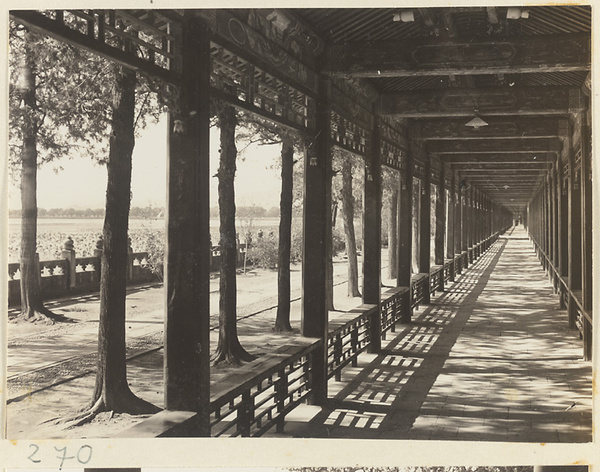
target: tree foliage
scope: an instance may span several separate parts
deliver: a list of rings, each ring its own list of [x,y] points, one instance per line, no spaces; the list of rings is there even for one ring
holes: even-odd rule
[[[18,182],[19,174],[20,153],[22,145],[24,124],[36,127],[38,151],[38,165],[64,158],[86,157],[105,164],[109,150],[111,108],[119,99],[114,70],[115,66],[108,60],[71,45],[31,31],[21,25],[11,21],[9,33],[9,68],[10,72],[9,93],[9,162],[13,176]],[[156,92],[157,82],[138,75],[138,82],[134,123],[136,134],[150,122],[157,122],[161,112]],[[34,58],[36,81],[36,107],[29,107],[24,104],[19,89],[22,79],[20,74],[26,48],[30,48]]]
[[[18,171],[23,140],[23,130],[30,126],[35,128],[37,135],[38,165],[65,157],[71,158],[83,155],[96,157],[106,155],[108,147],[107,130],[109,119],[105,97],[111,97],[114,92],[110,85],[110,68],[107,62],[82,50],[30,31],[23,26],[11,23],[9,64],[10,72],[9,99],[9,160],[12,170]],[[27,49],[34,56],[36,97],[35,107],[26,106],[19,92],[22,83],[21,68]]]

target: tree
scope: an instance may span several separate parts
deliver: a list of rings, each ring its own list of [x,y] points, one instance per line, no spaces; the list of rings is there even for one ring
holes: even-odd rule
[[[274,330],[281,332],[293,330],[290,323],[291,286],[290,273],[292,238],[292,222],[294,203],[299,197],[295,192],[294,179],[295,150],[296,140],[294,135],[274,123],[254,117],[246,123],[247,131],[241,136],[249,143],[258,143],[262,145],[268,145],[281,143],[281,151],[280,155],[281,179],[280,205],[279,210],[273,208],[280,218],[279,229],[277,265],[278,271],[278,302]]]
[[[220,131],[220,162],[217,174],[218,180],[218,195],[220,219],[220,239],[219,244],[221,252],[220,294],[219,303],[219,335],[218,344],[213,359],[215,364],[223,363],[238,364],[242,361],[250,361],[255,358],[242,347],[237,334],[237,285],[236,280],[237,258],[235,219],[236,210],[235,203],[235,179],[237,150],[235,140],[238,121],[235,109],[229,105],[224,105],[217,114],[217,120]]]
[[[326,280],[326,309],[329,311],[335,311],[334,300],[334,288],[333,265],[333,246],[332,235],[326,240],[326,256],[327,258],[325,270],[326,270],[325,276]],[[337,202],[332,200],[332,208],[328,215],[328,224],[331,229],[335,226],[335,219],[337,211]]]
[[[282,140],[281,155],[281,181],[279,236],[278,261],[278,304],[274,329],[277,331],[291,331],[292,329],[290,322],[290,305],[291,301],[290,292],[291,288],[290,283],[290,267],[293,191],[294,144],[293,137],[282,131],[280,134]]]
[[[107,124],[106,97],[111,95],[105,77],[106,61],[66,44],[33,32],[21,25],[11,21],[9,31],[10,50],[9,125],[9,166],[14,179],[21,182],[21,197],[22,203],[21,264],[24,275],[21,279],[22,309],[21,319],[32,321],[42,320],[51,323],[55,321],[69,319],[54,314],[44,307],[39,288],[36,257],[37,235],[37,167],[60,158],[105,155],[107,146],[106,133]]]
[[[64,156],[72,157],[77,154],[89,152],[90,141],[96,141],[96,147],[100,147],[100,130],[95,126],[98,115],[96,103],[89,93],[91,72],[95,63],[87,64],[93,66],[83,72],[76,66],[81,60],[81,52],[65,44],[60,43],[32,32],[27,28],[11,22],[9,34],[10,41],[9,136],[9,164],[15,176],[20,173],[21,191],[21,274],[21,319],[32,321],[44,321],[50,323],[68,318],[54,314],[43,305],[39,283],[39,266],[36,258],[37,240],[37,166]],[[90,110],[94,119],[87,117]]]
[[[145,82],[144,98],[139,103],[139,112],[135,120],[136,101],[135,96],[136,75],[88,53],[37,35],[32,40],[27,29],[15,26],[14,43],[16,51],[21,46],[21,54],[14,54],[15,58],[27,59],[29,52],[34,51],[36,68],[34,78],[35,92],[41,92],[22,114],[12,112],[15,108],[11,96],[11,150],[18,147],[20,141],[27,150],[29,126],[23,126],[32,121],[36,132],[37,142],[44,151],[43,159],[29,159],[34,165],[67,155],[72,151],[94,156],[105,156],[107,142],[110,147],[107,159],[94,157],[107,165],[108,179],[105,222],[103,231],[104,251],[102,258],[98,369],[93,397],[89,411],[80,416],[83,421],[102,410],[126,411],[130,413],[157,411],[156,407],[134,396],[127,386],[125,348],[125,296],[128,241],[127,235],[130,195],[131,163],[136,125],[145,126],[148,110],[153,106],[149,85]],[[27,198],[35,203],[36,187],[27,185]],[[26,209],[35,222],[36,205],[30,205]],[[35,82],[35,77],[41,77],[39,87]],[[112,132],[107,140],[109,125]],[[32,82],[24,79],[23,85]],[[156,110],[152,118],[158,118]],[[76,213],[71,209],[66,213]]]
[[[128,250],[128,223],[130,206],[132,157],[135,140],[135,124],[134,120],[135,108],[136,73],[131,70],[115,65],[115,93],[112,108],[112,128],[107,166],[108,175],[103,239],[104,243],[101,259],[100,310],[97,372],[95,386],[88,415],[93,415],[100,411],[111,411],[137,414],[157,412],[158,408],[134,395],[127,384],[125,328],[127,256]]]
[[[40,123],[36,116],[39,109],[36,98],[36,60],[34,50],[34,41],[29,30],[25,29],[23,33],[23,54],[20,59],[19,72],[18,93],[22,107],[25,111],[22,117],[22,146],[20,155],[21,167],[21,247],[20,262],[21,278],[20,282],[21,294],[21,317],[29,321],[46,320],[51,322],[60,318],[45,307],[42,301],[39,283],[39,263],[37,259],[37,200],[36,196],[38,155],[37,150],[37,136]]]
[[[391,280],[397,278],[398,260],[397,252],[398,248],[398,237],[397,233],[398,227],[398,200],[399,196],[398,179],[398,172],[387,168],[384,168],[382,183],[389,200],[388,209],[388,222],[387,226],[388,234],[388,275]]]
[[[351,156],[344,153],[338,157],[337,162],[341,167],[340,171],[341,175],[341,187],[339,191],[339,199],[342,205],[342,215],[346,244],[346,248],[348,259],[348,297],[357,297],[361,296],[359,289],[358,278],[359,278],[355,229],[354,227],[355,205],[355,199],[353,195],[353,165]]]

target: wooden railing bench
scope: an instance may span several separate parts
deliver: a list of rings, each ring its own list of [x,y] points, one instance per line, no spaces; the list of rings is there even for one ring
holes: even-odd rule
[[[197,420],[197,413],[189,411],[174,411],[164,410],[140,422],[116,435],[115,437],[128,438],[126,437],[145,438],[168,437],[176,437],[193,436],[196,429]]]

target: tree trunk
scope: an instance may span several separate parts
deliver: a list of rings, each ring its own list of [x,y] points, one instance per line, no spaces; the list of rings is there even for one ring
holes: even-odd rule
[[[342,167],[342,187],[341,192],[342,208],[346,248],[348,259],[348,297],[357,297],[361,296],[358,286],[358,267],[355,232],[354,225],[354,200],[352,192],[352,163],[349,157],[344,157]]]
[[[21,75],[19,85],[23,104],[27,110],[22,131],[23,139],[21,158],[21,243],[20,266],[21,314],[20,318],[29,321],[43,321],[49,323],[65,318],[54,314],[43,306],[40,287],[40,271],[37,253],[37,140],[38,124],[35,117],[36,107],[36,83],[35,60],[33,56],[32,47],[33,40],[30,32],[25,30],[25,53],[21,69]]]
[[[213,358],[215,364],[222,363],[238,364],[242,361],[250,361],[255,358],[240,345],[237,333],[237,293],[236,278],[237,262],[235,215],[236,211],[234,183],[236,168],[237,149],[235,143],[235,131],[237,123],[236,113],[233,107],[225,106],[218,115],[218,120],[220,131],[220,165],[217,173],[218,179],[218,195],[220,219],[220,239],[219,243],[221,255],[219,314],[219,336],[217,348]]]
[[[293,195],[293,181],[294,147],[292,139],[282,133],[281,165],[282,163],[281,174],[282,184],[280,202],[279,240],[278,253],[278,305],[274,329],[277,331],[291,331],[290,316],[290,305],[291,301],[290,292],[290,264],[291,242],[292,209]]]
[[[397,270],[398,266],[397,253],[398,240],[397,235],[398,198],[399,193],[398,189],[395,185],[391,190],[390,205],[390,212],[388,222],[388,274],[390,279],[394,279],[397,278]]]
[[[118,67],[116,71],[116,95],[112,113],[112,128],[107,166],[108,177],[103,235],[104,242],[101,259],[100,308],[97,373],[95,387],[91,405],[92,414],[102,411],[111,411],[138,414],[156,412],[158,408],[134,395],[128,386],[126,371],[126,349],[125,328],[126,306],[126,279],[128,255],[128,220],[129,216],[132,157],[134,145],[134,120],[136,75],[132,70]]]
[[[329,215],[329,224],[332,229],[331,235],[326,242],[326,251],[327,257],[326,272],[325,276],[327,285],[326,290],[326,309],[330,311],[335,311],[334,302],[334,288],[333,265],[333,230],[337,213],[337,205],[332,203],[332,210]]]

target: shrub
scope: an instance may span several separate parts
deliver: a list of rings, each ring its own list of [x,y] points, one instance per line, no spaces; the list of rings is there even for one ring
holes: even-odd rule
[[[345,236],[342,229],[334,228],[332,232],[332,257],[334,257],[340,253],[345,251],[346,247],[345,246]]]
[[[164,269],[165,247],[165,236],[163,231],[155,230],[144,227],[136,236],[138,246],[143,247],[145,252],[147,252],[147,266],[162,282],[164,279]]]
[[[264,236],[253,240],[252,245],[248,254],[249,259],[254,266],[262,268],[273,269],[277,268],[278,256],[278,238],[274,236]]]
[[[291,263],[300,262],[302,259],[302,253],[303,249],[302,245],[303,229],[302,218],[292,218],[291,239],[291,246],[290,261]]]

